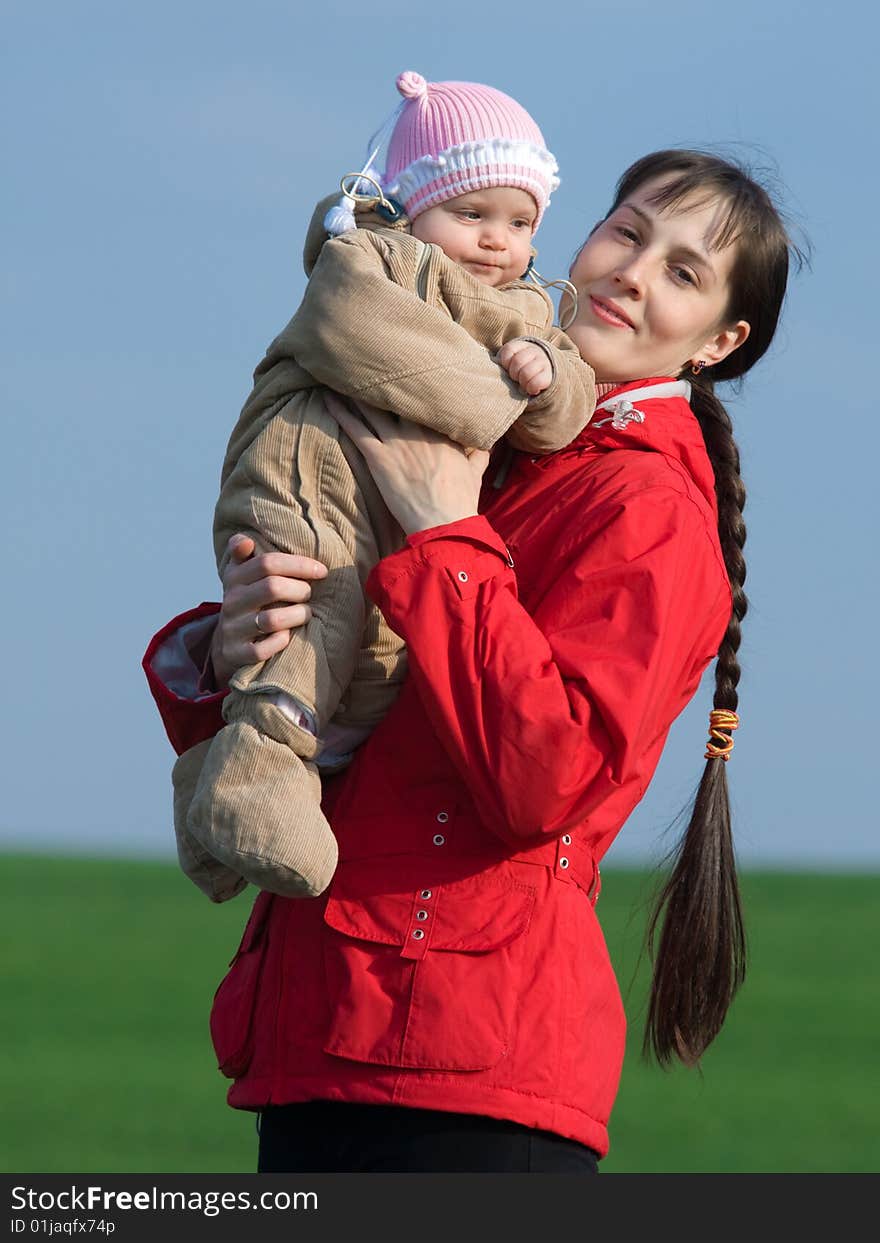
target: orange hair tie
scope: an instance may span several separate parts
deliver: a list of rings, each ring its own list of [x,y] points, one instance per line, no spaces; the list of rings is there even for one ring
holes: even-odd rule
[[[736,712],[725,709],[715,709],[710,712],[710,735],[705,755],[706,760],[719,758],[727,762],[734,746],[734,741],[730,734],[739,727],[739,718]]]

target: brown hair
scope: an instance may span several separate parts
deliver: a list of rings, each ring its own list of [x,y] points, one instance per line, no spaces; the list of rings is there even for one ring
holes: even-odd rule
[[[670,150],[650,154],[633,164],[621,177],[611,211],[649,180],[662,179],[661,187],[650,197],[660,208],[674,207],[684,200],[720,200],[726,207],[711,243],[714,249],[736,246],[725,321],[747,320],[751,330],[745,342],[715,366],[692,376],[689,367],[684,374],[692,383],[691,406],[699,422],[714,472],[720,542],[732,593],[732,614],[719,650],[715,673],[714,708],[737,710],[740,673],[737,655],[748,602],[743,589],[746,576],[743,548],[747,532],[742,517],[745,493],[731,419],[715,392],[715,381],[739,379],[764,355],[774,336],[785,295],[791,254],[799,264],[806,256],[792,241],[769,193],[741,166],[700,151]],[[667,1065],[675,1056],[688,1065],[695,1065],[720,1030],[732,1000],[745,975],[746,948],[733,845],[725,760],[716,757],[706,762],[686,832],[670,857],[671,873],[655,903],[648,925],[647,945],[654,964],[643,1052]]]

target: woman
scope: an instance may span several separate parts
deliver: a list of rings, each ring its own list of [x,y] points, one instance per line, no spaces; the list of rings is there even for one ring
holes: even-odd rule
[[[340,864],[327,895],[306,902],[259,895],[236,959],[215,1000],[212,1029],[221,1069],[232,1078],[230,1105],[261,1111],[260,1170],[593,1170],[608,1148],[607,1126],[625,1047],[623,1007],[595,914],[601,858],[648,785],[669,729],[716,655],[716,690],[706,768],[683,847],[650,929],[664,912],[645,1040],[660,1059],[695,1063],[718,1031],[744,971],[744,949],[724,775],[736,719],[740,622],[746,610],[742,481],[729,418],[714,393],[714,381],[742,376],[769,348],[783,301],[791,243],[767,194],[735,167],[700,153],[671,151],[645,157],[624,174],[611,210],[584,243],[571,270],[579,307],[568,333],[610,391],[589,427],[566,449],[540,460],[517,454],[509,471],[485,458],[372,411],[367,426],[331,396],[327,402],[362,453],[386,502],[408,536],[405,547],[376,565],[366,588],[408,647],[410,675],[396,704],[345,774],[326,785],[325,806],[340,844]],[[312,568],[277,555],[242,561],[229,571],[212,647],[214,670],[221,684],[236,665],[266,658],[304,618]],[[218,694],[196,702],[174,695],[155,673],[171,636],[196,633],[211,610],[204,605],[158,635],[145,659],[173,741],[180,750],[219,728]]]

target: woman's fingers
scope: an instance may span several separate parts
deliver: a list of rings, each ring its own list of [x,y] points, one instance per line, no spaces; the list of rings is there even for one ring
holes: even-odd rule
[[[245,658],[239,663],[243,665],[260,663],[268,659],[284,649],[290,642],[292,631],[286,630],[270,635],[258,638],[252,642],[241,647],[241,651]]]
[[[311,585],[303,580],[270,577],[247,586],[228,588],[224,597],[222,623],[230,641],[253,639],[260,634],[287,628],[282,622],[285,617],[292,619],[291,625],[303,625],[305,604],[311,598]]]
[[[277,552],[253,555],[254,541],[244,536],[232,536],[227,544],[231,555],[224,574],[224,588],[230,588],[253,583],[271,577],[275,580],[279,578],[317,580],[326,577],[327,569],[320,561],[302,555]],[[241,559],[241,552],[248,544],[252,550]]]
[[[324,396],[325,407],[362,454],[366,457],[378,436],[378,432],[371,427],[367,426],[362,418],[352,412],[346,404],[335,393],[329,392]]]
[[[451,522],[477,513],[480,475],[485,467],[485,460],[470,464],[465,448],[436,431],[367,406],[362,408],[363,416],[355,415],[331,392],[323,397],[328,410],[362,455],[389,510],[406,534]],[[365,419],[369,419],[371,427],[366,426]]]
[[[293,630],[309,621],[313,615],[309,604],[302,603],[284,608],[268,608],[252,610],[234,615],[224,612],[215,633],[215,641],[212,647],[212,659],[218,688],[225,686],[235,669],[263,662],[284,649],[290,642]],[[259,617],[259,631],[256,625]]]
[[[399,417],[389,412],[376,407],[359,399],[355,399],[354,404],[367,426],[372,429],[377,437],[381,440],[414,426],[406,420],[402,421]]]
[[[292,630],[310,620],[312,612],[307,602],[311,596],[311,582],[326,578],[328,568],[315,559],[300,555],[277,552],[256,555],[255,541],[239,532],[228,541],[229,557],[223,576],[224,593],[222,607],[212,643],[212,659],[218,687],[225,686],[236,668],[265,661],[285,648],[290,641]]]
[[[228,660],[235,660],[237,665],[261,662],[285,648],[290,640],[292,631],[308,622],[312,616],[312,609],[306,602],[290,606],[262,608],[252,612],[242,614],[237,623],[231,623],[224,652]],[[240,633],[234,638],[232,631],[233,625]]]
[[[306,623],[312,616],[311,607],[305,603],[301,603],[288,606],[278,606],[261,609],[258,615],[260,633],[268,635],[282,631],[294,629]]]
[[[412,432],[423,434],[426,429],[400,419],[395,415],[359,400],[353,401],[358,413],[353,412],[348,404],[335,393],[329,392],[325,396],[326,408],[361,452],[367,454],[378,442],[383,444],[392,438],[402,439]]]
[[[302,555],[273,552],[257,556],[251,555],[242,562],[229,561],[224,576],[224,597],[223,606],[224,620],[227,627],[234,627],[238,634],[249,628],[256,633],[258,628],[252,624],[254,615],[261,610],[270,610],[276,605],[301,604],[311,598],[311,582],[325,578],[328,570],[322,563]],[[240,552],[244,543],[254,544],[243,537],[232,537],[229,547],[233,559]]]
[[[241,563],[252,557],[256,550],[256,545],[253,539],[243,534],[234,534],[228,541],[228,549],[232,560],[236,563]]]

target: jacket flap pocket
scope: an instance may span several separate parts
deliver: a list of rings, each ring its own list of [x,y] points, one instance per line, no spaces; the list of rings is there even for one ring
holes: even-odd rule
[[[439,894],[430,944],[434,950],[480,952],[498,949],[511,943],[528,929],[535,900],[535,889],[525,884],[505,878],[484,875],[465,879],[443,887]]]
[[[503,876],[483,874],[440,884],[417,885],[404,889],[397,882],[393,892],[376,892],[375,874],[358,875],[359,869],[343,867],[338,870],[325,910],[325,922],[338,931],[359,939],[397,946],[406,944],[415,927],[423,929],[425,949],[464,952],[485,952],[506,946],[528,929],[535,900],[535,888]]]
[[[273,895],[264,891],[256,898],[239,947],[227,972],[216,991],[210,1015],[210,1031],[220,1071],[229,1078],[237,1078],[245,1073],[253,1056],[254,1038],[254,1013],[268,942],[265,936]]]
[[[338,931],[355,938],[388,944],[400,945],[404,935],[402,931],[408,923],[412,906],[412,895],[395,893],[365,895],[361,897],[343,896],[337,878],[334,882],[332,894],[327,902],[324,917],[326,923]]]

